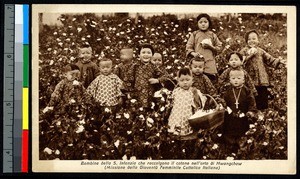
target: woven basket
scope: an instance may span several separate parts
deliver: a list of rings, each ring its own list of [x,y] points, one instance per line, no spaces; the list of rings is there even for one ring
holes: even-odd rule
[[[197,131],[200,129],[212,129],[217,127],[221,125],[224,121],[224,117],[225,109],[219,109],[219,106],[216,101],[213,97],[207,94],[203,94],[206,96],[212,99],[214,102],[216,106],[213,112],[205,114],[199,117],[195,117],[196,114],[197,116],[197,112],[201,112],[201,111],[197,111],[195,114],[188,119],[189,123],[193,129],[193,130]],[[202,113],[205,113],[207,111],[203,110],[202,111]],[[204,105],[203,108],[204,110]]]

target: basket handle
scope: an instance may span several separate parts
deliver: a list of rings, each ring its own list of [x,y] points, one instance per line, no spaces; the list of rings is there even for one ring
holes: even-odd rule
[[[219,104],[217,102],[211,95],[207,94],[202,94],[205,96],[210,97],[213,101],[215,103],[216,107],[215,109],[219,109]],[[203,110],[204,108],[206,103],[204,103]]]

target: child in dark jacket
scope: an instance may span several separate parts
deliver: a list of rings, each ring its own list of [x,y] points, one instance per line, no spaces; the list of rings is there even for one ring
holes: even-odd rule
[[[256,110],[256,106],[255,99],[252,93],[244,84],[244,79],[245,75],[243,70],[240,69],[230,70],[229,76],[230,82],[230,86],[221,94],[226,103],[227,107],[227,112],[225,113],[224,126],[223,124],[225,142],[229,144],[234,146],[238,146],[238,143],[240,139],[245,133],[249,128],[249,117],[253,117]]]

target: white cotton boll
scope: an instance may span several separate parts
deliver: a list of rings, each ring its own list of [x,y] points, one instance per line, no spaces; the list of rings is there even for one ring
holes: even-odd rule
[[[77,29],[78,32],[81,32],[82,30],[81,26],[80,28],[79,26]]]
[[[130,160],[136,160],[136,156],[132,156],[131,155]]]
[[[60,153],[59,149],[58,151],[57,149],[55,152],[56,155],[59,155]]]
[[[231,108],[229,107],[227,107],[227,110],[228,114],[231,114],[232,112]]]
[[[214,144],[212,148],[214,150],[218,148],[219,146],[216,144]]]
[[[49,64],[49,65],[53,65],[54,63],[54,61],[52,59]]]
[[[71,98],[70,103],[76,103],[76,102],[73,98],[72,100]]]
[[[84,126],[81,125],[77,128],[76,133],[80,133],[84,131]]]
[[[72,142],[71,144],[68,144],[69,147],[73,146]]]
[[[58,126],[62,125],[61,124],[61,121],[57,121],[56,124]]]
[[[245,114],[244,113],[240,113],[239,116],[240,118],[245,117]]]
[[[150,122],[148,123],[153,124],[154,122],[155,121],[151,118],[147,118],[147,122]]]
[[[129,114],[128,113],[124,113],[124,117],[127,119],[129,119]]]
[[[80,82],[76,80],[74,80],[73,82],[73,86],[74,85],[76,86],[80,84]]]
[[[44,150],[44,152],[50,155],[52,154],[52,150],[50,148],[46,147]]]
[[[253,140],[249,139],[248,138],[247,143],[252,143],[252,141]]]
[[[54,31],[53,35],[57,35],[59,33],[55,32]]]
[[[120,143],[120,141],[118,140],[113,144],[117,147],[117,149]]]

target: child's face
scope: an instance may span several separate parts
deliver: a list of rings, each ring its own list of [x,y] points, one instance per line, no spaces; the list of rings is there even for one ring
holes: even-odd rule
[[[191,65],[191,70],[193,74],[198,75],[202,74],[204,70],[204,62],[200,61],[196,61],[194,60]]]
[[[161,54],[157,53],[154,53],[153,57],[151,59],[151,63],[159,67],[160,65],[161,67],[163,63]]]
[[[142,61],[142,62],[147,63],[150,61],[153,55],[151,49],[149,48],[143,48],[142,50],[141,48],[140,55],[139,56]]]
[[[231,71],[230,74],[230,81],[231,85],[233,85],[235,87],[241,87],[244,83],[244,72],[240,71]]]
[[[82,60],[84,62],[89,62],[92,56],[92,49],[90,48],[81,48],[79,51],[79,56]]]
[[[250,47],[254,47],[258,45],[259,41],[258,39],[258,35],[255,33],[253,32],[248,35],[248,39],[247,43]]]
[[[242,64],[242,60],[240,59],[238,55],[234,54],[233,53],[230,57],[229,61],[229,65],[233,68],[236,68],[241,66]]]
[[[132,49],[122,49],[120,52],[120,58],[123,63],[127,63],[131,61],[133,58],[133,53]]]
[[[112,61],[100,61],[99,65],[100,69],[100,72],[104,75],[109,75],[112,71]]]
[[[198,21],[198,25],[199,29],[204,31],[208,29],[209,27],[209,20],[208,22],[207,18],[203,17]]]
[[[74,70],[66,72],[65,77],[66,75],[67,80],[70,81],[77,80],[78,79],[80,75],[80,71],[78,70]]]
[[[178,77],[178,85],[182,88],[186,90],[187,90],[192,86],[193,80],[192,76],[188,75],[180,75],[182,76]]]

